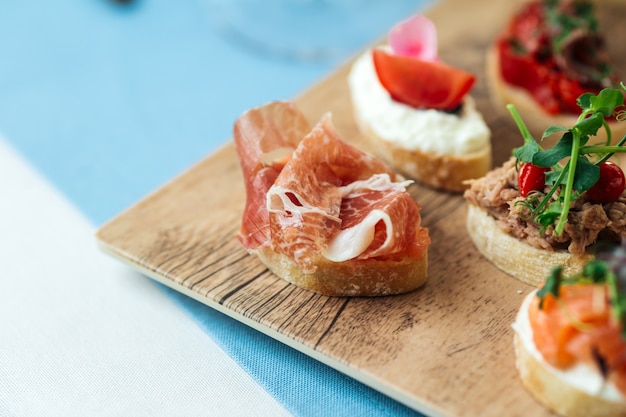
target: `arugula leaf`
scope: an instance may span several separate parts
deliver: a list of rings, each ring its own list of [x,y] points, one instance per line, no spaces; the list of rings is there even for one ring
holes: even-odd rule
[[[533,156],[542,149],[537,142],[532,138],[528,139],[524,145],[513,150],[513,154],[517,160],[524,162],[532,162]]]
[[[597,135],[598,130],[604,125],[604,116],[602,112],[597,112],[577,123],[573,129],[577,129],[580,135],[585,137]]]
[[[563,210],[563,200],[561,197],[556,200],[550,203],[547,208],[538,215],[535,220],[540,226],[540,234],[544,234],[547,229],[555,224],[562,214]]]
[[[584,93],[577,99],[577,103],[579,107],[584,110],[589,109],[590,109],[592,105],[591,102],[591,98],[593,95],[593,93]]]
[[[554,146],[546,150],[542,150],[535,153],[532,157],[532,163],[541,167],[551,167],[555,165],[560,161],[571,154],[573,136],[571,131],[568,130]]]
[[[581,193],[589,189],[599,180],[600,176],[600,167],[588,161],[588,159],[580,155],[576,168],[573,185],[574,189]]]
[[[569,129],[565,127],[561,126],[549,126],[544,132],[542,136],[542,140],[560,131],[568,131]]]
[[[563,169],[559,168],[557,169],[553,169],[547,172],[546,175],[546,184],[554,186],[555,185],[560,185],[564,183],[565,176],[563,173]]]
[[[623,93],[619,90],[610,88],[606,88],[601,90],[598,95],[590,95],[589,100],[590,106],[582,109],[588,109],[600,113],[605,117],[609,117],[614,113],[615,109],[623,104]]]

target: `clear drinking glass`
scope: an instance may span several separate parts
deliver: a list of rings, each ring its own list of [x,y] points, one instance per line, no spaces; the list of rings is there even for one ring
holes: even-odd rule
[[[225,38],[252,51],[273,57],[304,62],[330,62],[340,60],[380,38],[394,24],[417,10],[423,1],[410,0],[201,0],[212,25]]]

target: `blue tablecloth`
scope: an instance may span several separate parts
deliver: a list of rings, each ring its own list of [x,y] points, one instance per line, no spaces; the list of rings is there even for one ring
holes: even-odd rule
[[[0,135],[96,228],[194,164],[230,139],[233,121],[244,110],[272,100],[292,98],[374,40],[380,38],[393,22],[428,5],[429,1],[388,1],[388,13],[372,17],[354,36],[352,49],[343,50],[330,61],[304,62],[268,55],[237,42],[217,31],[208,0],[167,1],[163,0],[139,0],[128,3],[101,0],[30,2],[7,1],[0,4]],[[377,392],[233,320],[171,290],[159,287],[251,376],[295,416],[325,415],[415,415],[413,411]],[[10,366],[0,360],[0,386],[11,391],[12,372],[20,372],[19,366]],[[0,393],[0,415],[21,415],[19,404],[3,410],[5,391]],[[106,408],[93,407],[91,415],[111,415]],[[320,36],[330,36],[331,31],[320,28]],[[0,327],[9,325],[7,317],[1,317]],[[50,409],[50,415],[60,415],[58,410]],[[30,256],[37,263],[36,252]]]

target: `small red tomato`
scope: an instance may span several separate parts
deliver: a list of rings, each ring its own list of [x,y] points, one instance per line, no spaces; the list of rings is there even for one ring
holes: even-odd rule
[[[373,60],[379,80],[394,100],[416,108],[429,108],[443,110],[451,110],[458,106],[474,84],[477,78],[473,74],[445,64],[438,61],[425,61],[415,57],[392,54],[380,49],[373,49]]]
[[[598,203],[608,203],[616,201],[623,192],[626,186],[626,179],[623,171],[617,164],[607,161],[599,165],[600,171],[600,175],[599,179],[587,192],[587,196],[589,200]]]
[[[525,197],[532,191],[543,191],[546,182],[545,173],[549,171],[550,168],[540,167],[531,163],[523,163],[519,169],[518,178],[518,183],[521,197]]]

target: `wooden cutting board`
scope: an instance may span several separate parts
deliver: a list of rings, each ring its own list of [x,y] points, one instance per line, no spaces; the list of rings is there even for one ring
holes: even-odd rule
[[[417,185],[410,189],[422,207],[423,224],[429,228],[432,242],[429,252],[429,280],[423,288],[406,295],[378,298],[330,298],[300,289],[274,276],[253,256],[248,255],[236,239],[245,196],[239,167],[233,144],[228,144],[103,226],[97,233],[101,248],[152,278],[249,325],[337,369],[417,410],[430,415],[455,416],[545,416],[550,414],[527,393],[520,383],[515,368],[511,324],[522,300],[531,288],[497,270],[477,252],[465,230],[466,205],[461,195],[439,192]],[[484,60],[487,47],[520,0],[446,0],[425,12],[437,24],[440,55],[444,61],[476,73],[478,81],[472,93],[492,132],[494,163],[500,165],[510,154],[511,148],[521,144],[521,139],[509,116],[490,100],[484,74]],[[332,112],[336,127],[344,139],[362,147],[361,138],[353,120],[346,81],[348,64],[294,99],[313,124],[326,112]],[[603,18],[620,23],[624,14],[607,12]],[[623,30],[616,23],[611,30]]]

